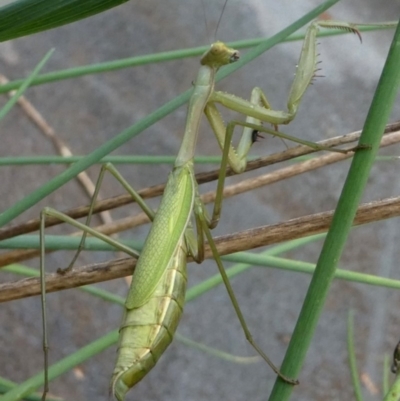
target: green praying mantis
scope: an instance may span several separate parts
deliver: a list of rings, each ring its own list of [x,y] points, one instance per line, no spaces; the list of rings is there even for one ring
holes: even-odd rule
[[[235,62],[239,57],[238,52],[221,42],[214,43],[201,59],[201,66],[194,84],[194,91],[189,103],[184,137],[171,173],[169,177],[159,209],[155,213],[130,186],[112,165],[107,164],[102,167],[86,224],[79,223],[50,208],[46,208],[41,212],[42,228],[41,232],[42,276],[44,271],[44,221],[47,216],[54,216],[83,230],[81,249],[87,233],[103,240],[138,260],[125,306],[123,321],[121,326],[117,360],[111,382],[112,393],[119,401],[123,400],[127,392],[151,370],[171,342],[183,311],[186,283],[186,263],[189,255],[199,264],[204,258],[204,247],[206,238],[248,341],[281,379],[293,385],[298,383],[296,379],[286,377],[269,359],[252,338],[223,267],[210,231],[218,224],[221,212],[225,176],[228,163],[236,173],[243,172],[246,166],[247,154],[261,131],[321,150],[347,152],[356,148],[347,150],[325,148],[262,126],[262,122],[270,123],[276,128],[280,125],[290,123],[294,118],[303,95],[314,78],[316,69],[316,37],[319,27],[349,30],[361,37],[355,25],[341,22],[323,21],[312,23],[307,30],[296,73],[288,99],[288,111],[274,111],[260,88],[254,88],[249,101],[213,89],[216,71],[223,66]],[[89,227],[92,211],[101,182],[106,170],[116,177],[141,207],[153,223],[141,254],[94,230]],[[195,179],[193,161],[202,113],[204,112],[216,136],[222,152],[222,159],[213,211],[211,217],[200,199],[197,183]],[[231,121],[225,126],[216,107],[217,103],[247,116],[245,122]],[[243,134],[236,150],[230,143],[236,125],[244,127]],[[72,268],[79,251],[67,269]],[[45,335],[44,347],[47,351],[47,339]]]

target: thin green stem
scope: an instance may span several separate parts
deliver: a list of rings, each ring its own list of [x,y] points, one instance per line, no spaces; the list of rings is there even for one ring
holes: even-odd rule
[[[42,74],[34,79],[32,85],[34,86],[66,79],[70,79],[87,75],[108,72],[126,68],[130,68],[159,62],[163,62],[201,56],[205,51],[209,49],[209,45],[199,47],[180,50],[169,51],[117,60],[78,67]],[[262,38],[255,38],[253,39],[242,40],[228,43],[229,46],[238,49],[254,47],[267,42],[270,39]],[[5,93],[11,90],[18,88],[23,80],[19,79],[0,86],[0,93]],[[329,37],[339,35],[349,34],[348,32],[328,29],[318,33],[318,37]],[[290,35],[280,43],[286,42],[299,41],[305,38],[304,32]],[[374,27],[359,27],[360,32],[367,32],[385,29],[392,29],[392,27],[386,26],[378,26]]]
[[[0,166],[20,165],[65,164],[69,164],[77,162],[83,159],[85,156],[76,155],[67,157],[54,155],[49,156],[47,155],[42,155],[40,156],[3,157],[0,158]],[[97,162],[99,164],[107,163],[118,164],[148,164],[152,165],[167,164],[171,165],[175,162],[176,156],[154,156],[148,155],[144,156],[136,155],[122,155],[118,156],[107,156]],[[194,158],[194,164],[221,164],[221,156],[199,156]],[[257,156],[250,156],[247,160],[254,160],[258,158]]]
[[[32,83],[51,56],[54,50],[55,49],[51,49],[38,64],[27,78],[21,81],[19,85],[17,86],[18,90],[17,90],[3,107],[0,111],[0,120],[2,120],[12,108],[16,103],[21,96]]]
[[[372,166],[384,131],[384,127],[389,117],[400,83],[400,27],[398,26],[373,100],[369,111],[359,143],[370,147],[370,149],[357,152],[354,157],[327,236],[293,334],[281,368],[284,374],[291,377],[297,377],[299,374],[321,313],[343,249]],[[288,400],[293,390],[293,386],[289,386],[281,380],[277,380],[270,396],[271,401],[284,401]]]
[[[0,394],[3,394],[18,386],[18,384],[4,378],[0,377]],[[32,394],[25,396],[23,400],[28,401],[40,401],[42,396],[41,394],[36,393],[32,393]],[[62,399],[58,398],[54,398],[48,397],[47,396],[46,401],[62,401]]]
[[[348,353],[349,363],[352,379],[353,386],[356,400],[359,401],[363,401],[362,391],[360,382],[356,360],[356,356],[354,342],[354,313],[351,309],[348,314],[347,335],[347,339]]]

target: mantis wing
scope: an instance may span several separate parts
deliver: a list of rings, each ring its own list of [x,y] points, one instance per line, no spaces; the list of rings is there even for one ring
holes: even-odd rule
[[[163,274],[176,251],[184,234],[189,221],[194,202],[195,190],[195,184],[192,177],[192,167],[188,166],[174,170],[169,177],[160,206],[157,212],[150,232],[146,239],[143,250],[138,261],[133,277],[131,287],[125,305],[127,309],[132,309],[141,306],[146,303],[153,293]]]

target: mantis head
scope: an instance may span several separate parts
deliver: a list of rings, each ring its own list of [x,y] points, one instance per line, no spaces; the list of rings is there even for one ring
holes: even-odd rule
[[[206,65],[213,68],[218,69],[223,66],[234,62],[238,60],[240,56],[238,51],[234,49],[230,48],[223,42],[217,41],[211,45],[210,49],[205,52],[201,59],[201,65]]]

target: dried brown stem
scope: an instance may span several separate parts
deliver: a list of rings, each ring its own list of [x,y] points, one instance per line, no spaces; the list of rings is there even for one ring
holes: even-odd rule
[[[218,252],[222,255],[253,249],[259,247],[278,243],[328,231],[334,211],[329,211],[289,220],[285,222],[269,226],[264,226],[232,234],[215,238]],[[52,292],[117,278],[132,274],[135,266],[135,259],[125,258],[98,264],[93,264],[77,268],[62,276],[56,273],[46,275],[46,286],[48,292]],[[400,215],[400,197],[396,197],[363,204],[359,208],[354,221],[355,226],[382,220]],[[29,278],[0,285],[0,302],[4,302],[40,294],[40,284],[38,278]],[[210,248],[206,245],[205,258],[212,258]]]
[[[305,146],[298,146],[284,151],[249,162],[245,171],[253,170],[297,157],[315,152],[315,150]],[[34,219],[25,223],[0,229],[0,240],[35,231],[39,229],[39,219]],[[97,202],[93,213],[98,213],[105,210],[109,210],[135,202],[128,193]],[[353,142],[359,139],[361,131],[357,131],[346,135],[319,142],[322,145],[326,147],[335,147]],[[138,192],[144,199],[158,196],[162,194],[166,184],[161,184],[156,186],[148,187]],[[196,175],[196,181],[200,184],[216,180],[218,177],[219,169],[210,172],[202,173]],[[86,216],[88,212],[89,206],[77,207],[64,212],[69,216],[76,219]],[[400,129],[400,121],[387,126],[384,133],[388,134]],[[46,223],[46,227],[62,224],[59,220],[53,219],[47,219]],[[227,176],[235,175],[232,169],[227,169]],[[346,157],[351,157],[350,153]]]

